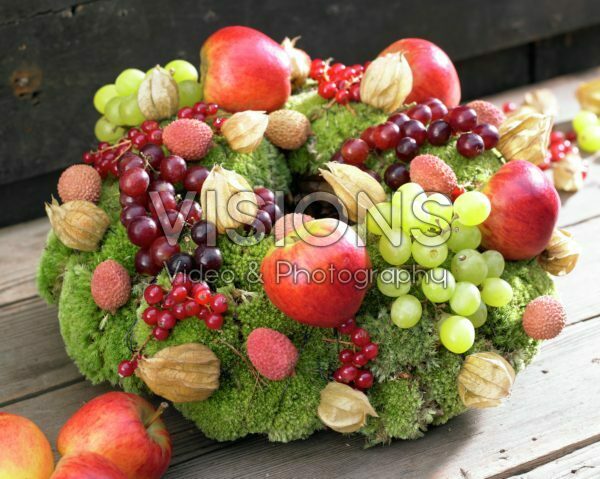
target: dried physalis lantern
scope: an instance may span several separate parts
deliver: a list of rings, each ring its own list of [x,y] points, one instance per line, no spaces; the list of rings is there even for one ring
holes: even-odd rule
[[[533,112],[551,116],[552,117],[556,117],[558,113],[558,101],[553,92],[549,89],[538,89],[527,92],[524,97],[524,101],[521,107],[525,111]]]
[[[49,219],[54,232],[60,241],[67,247],[81,251],[94,251],[98,249],[98,246],[110,224],[110,219],[106,213],[92,202],[81,200],[70,201],[61,205],[53,198],[51,204],[46,203],[45,207],[46,213]]]
[[[360,97],[362,102],[389,113],[398,109],[412,90],[413,80],[412,72],[408,63],[404,56],[399,53],[390,53],[375,59],[367,68],[362,79],[360,89]]]
[[[576,92],[577,98],[582,109],[590,111],[600,115],[600,78],[585,83],[579,86]]]
[[[170,72],[160,66],[156,66],[148,73],[140,85],[137,95],[137,100],[140,110],[146,119],[155,120],[159,120],[171,117],[177,112],[179,100],[179,96],[177,84]]]
[[[292,39],[286,38],[282,41],[281,45],[288,56],[290,60],[291,72],[291,81],[293,86],[297,88],[303,86],[310,72],[311,62],[310,56],[304,51],[295,46],[300,37],[296,37]]]
[[[571,272],[575,267],[578,261],[581,249],[579,245],[573,238],[570,232],[563,229],[555,229],[552,235],[549,243],[545,249],[538,258],[539,263],[545,271],[555,276],[562,276]]]
[[[572,151],[567,153],[564,159],[556,163],[555,164],[552,170],[554,185],[558,191],[575,192],[579,190],[583,187],[586,168],[583,160],[577,151]]]
[[[249,111],[239,112],[234,114],[225,122],[221,128],[222,133],[231,148],[235,151],[241,153],[250,153],[257,149],[261,143],[268,125],[269,117],[264,112],[247,110]]]
[[[552,128],[553,120],[551,116],[523,111],[518,114],[509,116],[502,124],[499,129],[500,139],[497,145],[497,148],[507,160],[523,160],[528,161],[536,165],[543,163],[547,155],[547,149]]]
[[[329,162],[325,164],[328,170],[322,169],[319,170],[322,176],[333,189],[336,195],[347,209],[348,216],[352,221],[359,222],[363,220],[367,210],[375,204],[386,201],[387,197],[383,188],[380,183],[369,174],[356,166],[334,162]]]
[[[245,224],[251,224],[256,216],[258,209],[256,196],[247,180],[236,172],[223,168],[219,165],[215,165],[210,172],[203,184],[200,195],[201,206],[206,216],[206,220],[215,224],[219,233],[225,233],[227,229],[234,229]]]
[[[479,352],[467,356],[464,361],[458,377],[458,389],[459,395],[464,405],[471,408],[486,408],[499,406],[502,399],[508,397],[515,379],[515,372],[512,366],[501,356],[492,352]]]
[[[321,399],[318,408],[318,416],[325,425],[338,432],[343,433],[349,433],[356,432],[366,424],[367,416],[379,417],[363,392],[354,389],[348,385],[336,382],[330,382],[320,393]]]
[[[156,394],[176,403],[199,401],[205,400],[215,391],[219,388],[220,361],[210,348],[198,343],[188,343],[177,346],[173,346],[163,349],[150,358],[143,357],[139,359],[135,374]]]

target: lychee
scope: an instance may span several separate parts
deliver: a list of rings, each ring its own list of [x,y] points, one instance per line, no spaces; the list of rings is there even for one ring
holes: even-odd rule
[[[95,203],[99,200],[102,186],[102,180],[98,172],[92,166],[84,164],[77,164],[69,167],[61,174],[57,185],[58,193],[63,203],[75,200],[80,200],[89,201]]]
[[[210,127],[202,121],[191,119],[179,119],[167,125],[164,129],[162,138],[164,145],[174,154],[182,157],[187,160],[193,161],[202,159],[207,153],[211,145],[213,133]]]
[[[428,154],[424,154],[415,157],[410,164],[410,177],[411,181],[417,183],[427,192],[438,192],[450,196],[457,186],[457,179],[455,173],[449,165],[436,156]]]
[[[475,100],[468,103],[466,106],[473,109],[477,114],[479,124],[486,123],[494,126],[498,128],[505,120],[506,116],[503,111],[491,103],[483,100]]]
[[[298,350],[287,336],[275,330],[263,327],[253,330],[249,335],[247,339],[246,346],[249,359],[260,374],[268,379],[275,381],[282,380],[292,375],[299,356]]]
[[[268,139],[274,144],[282,149],[293,150],[300,148],[306,142],[311,131],[310,120],[303,114],[294,110],[285,109],[275,111],[269,114],[269,122],[265,133]]]
[[[289,213],[282,217],[277,220],[274,226],[274,233],[276,240],[280,240],[288,234],[301,227],[302,224],[313,220],[314,218],[309,215],[302,214],[298,213]]]
[[[118,308],[126,304],[130,297],[131,289],[131,280],[128,272],[121,264],[114,260],[110,259],[102,262],[96,267],[93,273],[91,281],[91,293],[95,302],[101,309],[106,310],[114,314]]]
[[[551,339],[557,336],[563,330],[566,320],[566,312],[563,306],[558,300],[551,296],[541,296],[529,302],[525,309],[522,321],[523,327],[528,336],[536,340]]]

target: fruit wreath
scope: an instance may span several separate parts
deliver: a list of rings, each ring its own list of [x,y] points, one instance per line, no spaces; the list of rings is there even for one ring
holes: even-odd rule
[[[460,105],[460,85],[452,62],[435,44],[413,38],[394,43],[371,62],[351,66],[311,58],[288,38],[280,45],[255,29],[229,26],[211,35],[202,47],[200,75],[193,65],[181,59],[147,72],[129,68],[95,94],[94,105],[102,115],[94,128],[99,144],[83,154],[83,163],[68,167],[58,181],[58,197],[45,206],[52,226],[38,271],[39,294],[58,306],[60,327],[68,353],[91,383],[109,382],[128,391],[154,393],[167,399],[209,437],[223,442],[258,432],[273,441],[294,441],[326,427],[342,433],[361,432],[369,445],[422,436],[429,426],[442,424],[469,408],[494,407],[509,395],[516,373],[532,361],[541,340],[554,338],[565,325],[565,309],[555,297],[551,276],[569,273],[577,263],[577,246],[567,232],[555,229],[560,203],[555,187],[538,165],[545,162],[553,118],[527,107],[508,114],[484,100]]]

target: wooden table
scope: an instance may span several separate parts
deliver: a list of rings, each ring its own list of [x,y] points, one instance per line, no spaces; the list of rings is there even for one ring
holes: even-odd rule
[[[190,423],[171,408],[164,416],[174,441],[174,457],[166,478],[228,477],[377,477],[478,479],[483,478],[600,478],[600,284],[595,276],[600,270],[600,165],[597,160],[592,166],[585,188],[576,195],[565,195],[559,223],[573,233],[584,250],[574,274],[557,280],[557,286],[568,311],[568,326],[558,338],[544,344],[540,354],[526,371],[518,376],[512,396],[503,406],[495,409],[468,412],[443,426],[431,429],[424,438],[414,441],[396,441],[392,445],[364,450],[360,439],[329,432],[317,433],[308,440],[287,444],[270,444],[262,437],[251,437],[236,442],[218,443],[208,440]],[[37,296],[34,283],[36,265],[49,227],[45,218],[0,230],[0,332],[0,409],[29,417],[39,425],[53,443],[61,424],[86,401],[110,389],[106,386],[91,386],[80,374],[65,353],[57,322],[56,308],[48,306]],[[561,120],[571,116],[578,110],[572,94],[576,84],[583,78],[600,76],[600,69],[577,76],[565,77],[548,82],[561,99]],[[521,98],[521,90],[493,97],[496,102]]]

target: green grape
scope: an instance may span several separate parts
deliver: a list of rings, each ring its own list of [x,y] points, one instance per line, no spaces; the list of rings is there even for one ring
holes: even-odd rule
[[[373,234],[378,235],[383,235],[385,230],[389,230],[392,225],[392,204],[389,202],[383,202],[373,206],[367,210],[367,218],[366,222],[368,231]]]
[[[481,298],[488,306],[497,307],[502,307],[508,304],[511,300],[513,296],[513,291],[511,285],[507,282],[499,278],[488,278],[482,283]]]
[[[178,108],[180,109],[184,107],[192,107],[196,103],[200,101],[202,96],[202,90],[200,85],[198,82],[190,80],[185,80],[178,84],[179,99]]]
[[[480,292],[474,284],[466,282],[457,282],[454,293],[450,299],[450,308],[456,313],[462,316],[468,316],[474,314],[477,310],[481,302],[481,296]]]
[[[403,185],[393,194],[392,199],[393,208],[401,211],[402,229],[410,234],[411,230],[415,228],[425,232],[429,230],[432,226],[422,221],[425,219],[429,220],[429,215],[423,211],[423,205],[427,198],[421,186],[416,183],[408,183]],[[420,220],[414,213],[419,211]]]
[[[469,282],[477,285],[481,284],[488,275],[488,268],[486,263],[481,254],[477,251],[473,249],[465,249],[456,253],[451,262],[451,270],[457,281],[464,282]]]
[[[95,107],[99,113],[104,114],[105,112],[105,107],[109,100],[117,96],[116,88],[114,84],[108,84],[103,86],[97,90],[94,96],[93,101]]]
[[[176,82],[178,83],[189,80],[196,82],[198,81],[198,72],[196,68],[190,63],[184,60],[177,59],[168,63],[165,67],[166,70],[173,70],[174,72],[173,76]]]
[[[407,234],[400,230],[400,231],[393,230],[387,234],[381,236],[379,242],[379,250],[383,259],[388,263],[392,265],[398,266],[403,264],[410,259],[411,253],[411,239]]]
[[[475,328],[481,327],[487,320],[487,313],[488,315],[486,304],[481,300],[478,310],[473,314],[468,316],[468,318],[473,324]]]
[[[582,110],[577,113],[573,119],[573,127],[576,133],[579,134],[587,128],[598,124],[598,118],[596,114],[590,111]]]
[[[456,354],[461,354],[467,351],[473,346],[475,337],[475,332],[473,324],[467,318],[460,316],[451,316],[443,321],[443,322],[440,326],[439,336],[442,344],[450,351]]]
[[[440,222],[439,226],[442,228],[446,228],[447,226],[444,221],[449,224],[451,223],[454,212],[451,200],[446,196],[440,193],[434,193],[427,197],[427,198],[423,204],[423,209],[433,217],[432,219],[435,223]]]
[[[393,297],[398,297],[406,294],[410,291],[411,281],[410,273],[406,270],[397,268],[388,268],[380,272],[377,278],[377,285],[380,292],[386,296]]]
[[[448,254],[448,249],[445,243],[435,246],[424,245],[417,242],[413,242],[411,248],[411,252],[414,259],[418,264],[426,268],[435,268],[444,262]]]
[[[407,294],[397,298],[392,304],[391,311],[391,318],[394,324],[401,328],[405,329],[413,327],[420,321],[422,314],[422,307],[420,301],[412,295]]]
[[[145,77],[145,73],[140,70],[132,68],[130,68],[121,72],[116,79],[115,84],[117,92],[120,96],[127,96],[136,93],[141,83]]]
[[[505,265],[505,261],[501,253],[497,251],[493,250],[488,250],[481,254],[482,257],[486,263],[488,271],[487,278],[495,277],[499,279],[504,271]]]
[[[456,252],[465,249],[475,249],[480,245],[482,237],[481,233],[478,227],[474,226],[468,226],[463,224],[457,220],[452,221],[452,231],[449,239],[447,245],[451,251]]]
[[[589,126],[579,133],[578,134],[577,140],[579,147],[586,152],[593,153],[600,150],[600,124],[595,124],[597,125]]]
[[[454,203],[454,209],[460,220],[464,224],[470,226],[475,226],[484,222],[491,212],[491,205],[489,200],[485,194],[477,191],[470,191],[464,193],[457,198]]]
[[[106,104],[105,109],[105,115],[108,120],[114,125],[123,125],[124,123],[123,119],[120,114],[120,106],[122,98],[118,96],[113,98]]]
[[[105,117],[100,117],[95,125],[94,131],[96,138],[100,141],[105,141],[111,143],[115,142],[125,134],[125,130],[121,127],[113,124]]]
[[[448,301],[452,296],[454,292],[456,284],[455,278],[448,270],[441,268],[436,268],[427,272],[422,282],[421,287],[424,294],[432,303],[442,303]]]
[[[129,96],[121,98],[119,109],[119,115],[123,123],[128,126],[136,126],[141,124],[145,119],[138,105],[137,99],[137,95],[129,95]]]

